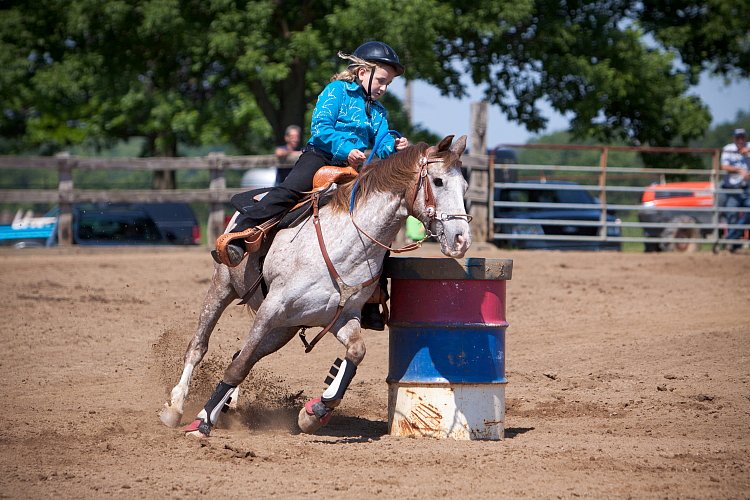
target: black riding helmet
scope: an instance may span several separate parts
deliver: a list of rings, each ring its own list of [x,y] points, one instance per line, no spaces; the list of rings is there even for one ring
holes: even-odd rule
[[[404,72],[404,67],[400,62],[398,55],[390,46],[383,42],[377,41],[369,41],[361,45],[354,51],[353,55],[360,59],[371,62],[384,64],[393,68],[396,72],[396,76],[401,76]],[[371,94],[371,90],[374,74],[374,72],[370,72],[370,77],[367,86],[364,82],[360,82],[365,93],[366,107],[366,113],[369,119],[371,116],[371,108],[373,101]]]
[[[385,43],[380,41],[369,41],[361,45],[354,51],[353,55],[366,61],[377,62],[389,65],[395,69],[398,76],[403,75],[405,68],[400,62],[399,58],[394,49]]]

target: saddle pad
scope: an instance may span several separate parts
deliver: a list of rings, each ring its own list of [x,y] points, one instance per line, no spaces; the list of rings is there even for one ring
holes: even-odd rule
[[[286,214],[278,224],[275,229],[282,229],[295,226],[308,217],[311,213],[311,199],[308,195],[300,201],[300,205],[296,207]],[[233,196],[230,200],[231,205],[240,213],[247,214],[258,201],[257,196],[267,193],[272,188],[260,188],[253,190],[240,193]],[[320,207],[324,206],[330,200],[330,195],[335,189],[329,188],[320,198]]]

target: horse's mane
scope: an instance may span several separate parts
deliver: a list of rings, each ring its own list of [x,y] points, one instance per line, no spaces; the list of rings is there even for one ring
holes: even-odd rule
[[[418,161],[427,149],[428,145],[424,143],[419,143],[410,146],[403,150],[385,159],[376,161],[365,166],[360,173],[355,202],[365,198],[372,192],[382,192],[405,193],[408,187],[414,184]],[[334,211],[348,211],[352,190],[355,180],[340,186],[333,195],[329,204]],[[440,157],[448,156],[444,153],[434,155]],[[456,154],[451,152],[446,153]]]

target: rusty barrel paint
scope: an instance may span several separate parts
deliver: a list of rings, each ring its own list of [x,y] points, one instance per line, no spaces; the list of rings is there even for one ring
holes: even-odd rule
[[[389,325],[388,417],[390,434],[401,436],[424,436],[465,440],[498,440],[503,438],[505,409],[505,332],[508,325],[505,315],[506,282],[511,279],[513,262],[509,259],[470,258],[457,260],[446,258],[396,258],[386,260],[386,274],[391,280],[391,314]]]

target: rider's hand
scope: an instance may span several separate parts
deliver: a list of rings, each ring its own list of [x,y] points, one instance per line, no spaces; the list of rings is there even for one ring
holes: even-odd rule
[[[409,142],[407,138],[403,137],[402,137],[395,139],[395,148],[397,151],[401,151],[409,146]]]
[[[347,161],[349,165],[355,167],[361,165],[365,161],[366,157],[364,153],[358,149],[354,149],[350,151],[347,157]]]

